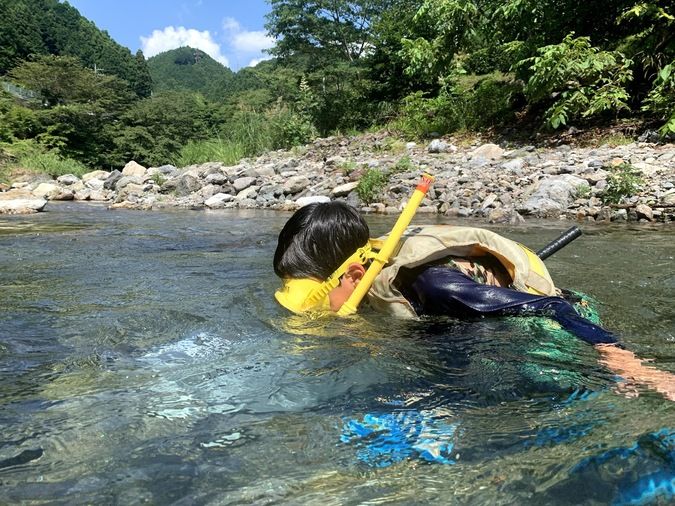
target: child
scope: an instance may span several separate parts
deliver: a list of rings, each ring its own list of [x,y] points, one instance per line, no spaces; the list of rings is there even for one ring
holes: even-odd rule
[[[581,339],[595,346],[603,356],[603,362],[617,373],[648,385],[675,401],[675,376],[645,365],[630,352],[621,348],[613,334],[581,317],[570,303],[560,296],[542,262],[530,251],[518,244],[487,230],[465,227],[432,226],[413,229],[403,238],[400,249],[378,276],[370,290],[368,300],[372,307],[396,316],[409,317],[440,314],[462,318],[483,315],[542,315],[552,318]],[[284,287],[274,295],[284,307],[298,313],[310,310],[338,311],[363,277],[370,259],[376,255],[366,222],[354,208],[340,202],[311,204],[298,210],[282,228],[274,256],[274,271],[284,282]]]

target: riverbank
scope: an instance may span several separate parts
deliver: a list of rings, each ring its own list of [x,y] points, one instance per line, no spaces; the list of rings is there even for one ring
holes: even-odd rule
[[[105,201],[112,208],[148,210],[171,207],[191,209],[262,208],[290,211],[309,202],[330,199],[342,199],[369,213],[398,213],[423,171],[435,176],[436,182],[418,212],[448,216],[478,218],[491,223],[517,223],[529,217],[592,221],[654,221],[669,222],[675,220],[675,145],[636,141],[616,146],[585,147],[563,144],[551,147],[530,145],[499,145],[479,139],[436,139],[428,143],[414,143],[379,133],[348,137],[321,138],[309,145],[289,151],[277,151],[230,166],[214,162],[180,168],[169,165],[147,168],[130,161],[122,171],[94,171],[82,176],[64,175],[55,180],[43,175],[25,175],[0,189],[0,213],[28,213],[48,209],[48,200]]]

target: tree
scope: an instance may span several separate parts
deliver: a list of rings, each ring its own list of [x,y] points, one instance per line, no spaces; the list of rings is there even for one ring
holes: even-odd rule
[[[155,165],[165,164],[174,159],[182,147],[190,141],[208,139],[214,132],[214,108],[200,94],[175,91],[159,93],[147,99],[137,101],[121,115],[118,121],[107,125],[106,131],[113,145],[107,163],[116,166],[120,166],[133,159],[142,164]]]
[[[277,56],[285,57],[299,53],[308,53],[327,58],[337,58],[352,62],[357,60],[372,50],[372,42],[373,26],[376,19],[392,2],[385,0],[270,0],[271,10],[267,17],[266,27],[270,35],[277,38],[277,44],[270,52]]]

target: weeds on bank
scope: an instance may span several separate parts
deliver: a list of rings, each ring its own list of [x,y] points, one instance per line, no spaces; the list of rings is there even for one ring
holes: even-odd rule
[[[384,188],[388,182],[389,178],[389,173],[375,168],[368,168],[359,181],[356,190],[358,196],[364,203],[369,204],[376,201],[382,194]]]
[[[55,178],[67,174],[80,176],[91,170],[80,162],[72,159],[61,156],[57,150],[47,148],[30,140],[23,140],[10,143],[0,143],[0,150],[0,179],[7,181],[16,173],[43,173]]]
[[[360,180],[356,188],[357,195],[364,203],[369,204],[380,199],[386,186],[389,182],[392,175],[400,173],[409,172],[415,170],[415,166],[410,157],[406,155],[399,160],[389,170],[380,170],[376,168],[368,168]]]
[[[632,196],[637,192],[644,181],[639,170],[627,163],[623,163],[619,165],[608,169],[609,173],[607,180],[607,186],[601,198],[605,204],[619,204],[623,198]]]

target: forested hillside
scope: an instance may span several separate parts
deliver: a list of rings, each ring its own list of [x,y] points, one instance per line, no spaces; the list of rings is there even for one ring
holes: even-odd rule
[[[233,78],[234,73],[229,69],[213,59],[201,50],[188,47],[182,47],[177,49],[165,52],[148,59],[147,63],[153,83],[153,90],[157,92],[169,90],[181,90],[199,92],[207,98],[214,101],[221,100]]]
[[[9,70],[32,55],[52,55],[76,57],[83,66],[90,68],[97,68],[109,75],[113,75],[127,81],[135,93],[142,97],[149,96],[152,86],[142,52],[132,55],[129,49],[118,44],[105,32],[100,30],[90,21],[80,15],[78,11],[67,3],[61,3],[57,0],[0,0],[0,75],[6,74]]]
[[[43,170],[55,174],[88,166],[119,167],[132,158],[145,165],[194,163],[211,160],[230,162],[271,149],[284,148],[308,141],[314,136],[384,127],[409,139],[461,131],[534,132],[612,125],[629,133],[646,128],[657,129],[662,137],[675,134],[675,13],[672,2],[625,0],[383,0],[271,0],[266,29],[277,41],[269,60],[233,74],[197,49],[181,48],[152,58],[149,64],[155,81],[153,96],[148,96],[153,82],[142,54],[132,56],[68,5],[52,0],[0,0],[0,69],[5,87],[19,86],[0,97],[1,165]]]

